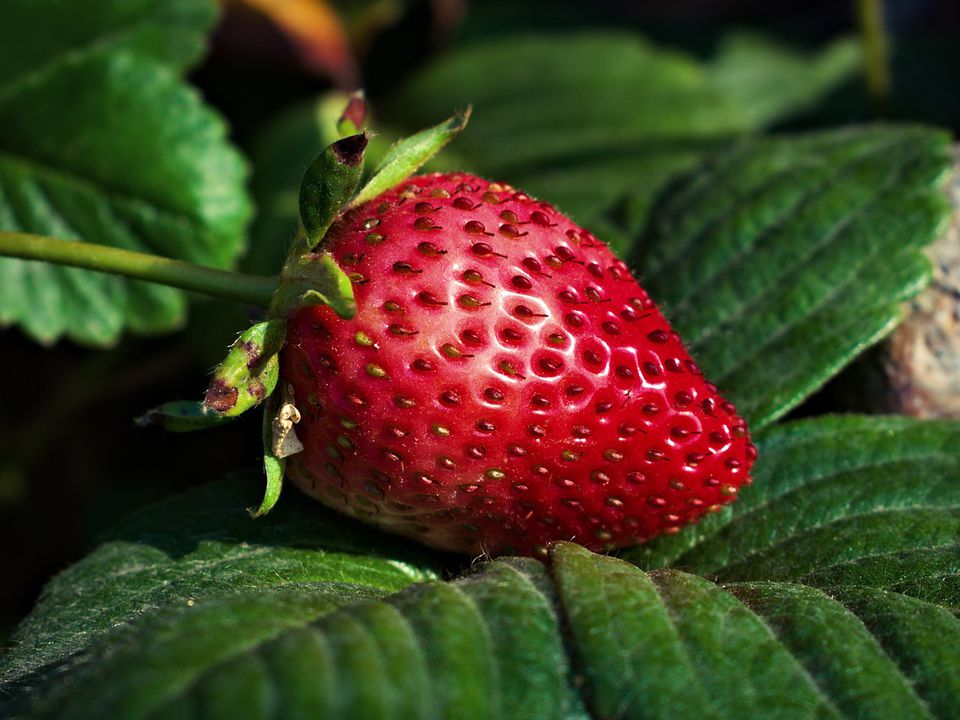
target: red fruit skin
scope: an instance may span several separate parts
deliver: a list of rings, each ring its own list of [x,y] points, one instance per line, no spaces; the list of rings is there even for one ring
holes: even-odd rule
[[[636,544],[675,530],[734,499],[757,455],[743,419],[704,377],[651,299],[607,246],[547,205],[511,187],[463,174],[414,177],[344,216],[331,229],[324,244],[353,279],[358,313],[346,322],[324,306],[305,307],[295,314],[281,359],[282,377],[291,384],[302,419],[296,430],[306,450],[288,459],[288,476],[308,494],[335,509],[440,549],[476,554],[542,553],[551,540],[573,540],[595,550]]]

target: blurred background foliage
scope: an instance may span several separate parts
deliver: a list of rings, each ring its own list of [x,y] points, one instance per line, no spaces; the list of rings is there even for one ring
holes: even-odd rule
[[[471,126],[440,162],[509,180],[549,199],[622,250],[641,230],[658,191],[704,154],[748,133],[833,126],[884,118],[925,122],[960,131],[960,98],[954,90],[960,59],[960,6],[952,0],[891,0],[885,4],[890,41],[890,93],[871,97],[865,86],[854,6],[829,0],[769,2],[758,0],[545,1],[475,0],[224,0],[221,18],[210,39],[209,53],[189,78],[229,122],[232,138],[251,160],[251,189],[257,209],[242,267],[263,273],[274,270],[294,229],[296,188],[301,172],[326,137],[339,93],[364,86],[381,133],[370,152],[376,156],[396,135],[434,122],[471,101],[477,108]],[[180,489],[192,478],[212,477],[259,462],[257,421],[243,420],[210,435],[171,435],[136,430],[129,418],[167,398],[196,396],[242,320],[242,310],[193,299],[189,324],[175,334],[157,338],[126,335],[109,353],[64,342],[42,348],[15,329],[3,331],[0,374],[5,380],[0,407],[0,545],[6,549],[5,591],[0,598],[0,638],[29,609],[45,579],[85,553],[99,533],[132,508]]]

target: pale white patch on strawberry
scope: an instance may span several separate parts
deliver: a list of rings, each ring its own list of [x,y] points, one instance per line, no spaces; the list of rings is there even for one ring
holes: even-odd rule
[[[273,422],[273,440],[272,447],[273,455],[278,458],[285,458],[303,451],[304,447],[294,429],[294,425],[301,421],[301,414],[293,402],[293,392],[289,384],[285,384],[283,390],[283,402]]]

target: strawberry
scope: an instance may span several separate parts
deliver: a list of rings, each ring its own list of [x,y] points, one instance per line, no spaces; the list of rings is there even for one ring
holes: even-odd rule
[[[324,304],[302,307],[293,314],[280,360],[282,380],[289,386],[302,417],[296,431],[305,449],[288,458],[287,475],[308,494],[338,510],[441,549],[471,553],[540,553],[551,540],[574,540],[594,550],[634,544],[671,532],[734,499],[757,455],[744,421],[704,376],[648,295],[605,245],[550,206],[506,185],[461,173],[413,177],[338,218],[327,232],[322,245],[351,277],[357,309],[354,319],[342,319]]]

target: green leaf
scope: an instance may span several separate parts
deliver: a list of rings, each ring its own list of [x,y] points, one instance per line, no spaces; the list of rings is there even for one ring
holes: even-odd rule
[[[283,588],[269,595],[231,596],[185,605],[183,610],[160,613],[134,628],[125,627],[116,632],[109,646],[100,645],[77,666],[82,684],[72,691],[55,690],[36,699],[27,697],[27,717],[85,718],[93,715],[115,718],[147,717],[164,711],[168,717],[181,716],[191,708],[190,715],[216,717],[258,717],[252,714],[270,700],[272,666],[260,656],[270,657],[271,642],[287,629],[297,629],[348,600],[366,595],[363,591],[343,592],[335,587],[327,589],[321,586],[308,590]],[[111,675],[124,681],[110,684],[107,679]],[[301,652],[298,661],[311,657]]]
[[[960,608],[960,430],[957,423],[924,422],[903,418],[871,418],[850,416],[801,421],[774,427],[757,438],[759,458],[753,470],[754,484],[743,491],[737,502],[676,535],[658,540],[625,554],[646,568],[674,566],[727,581],[794,581],[818,586],[863,585],[906,594],[953,608]]]
[[[566,544],[553,552],[553,575],[565,608],[573,653],[587,684],[586,692],[595,713],[602,717],[638,717],[646,713],[648,717],[711,717],[712,711],[707,688],[681,644],[677,630],[650,577],[621,562],[599,562],[587,552]],[[644,673],[647,667],[671,668],[661,675]]]
[[[231,420],[232,418],[218,413],[206,412],[202,402],[181,400],[168,402],[151,409],[141,416],[135,419],[136,424],[142,427],[157,426],[167,431],[174,432],[189,432],[217,427]]]
[[[763,582],[722,585],[675,570],[646,573],[620,559],[598,556],[570,543],[554,546],[546,566],[529,559],[508,558],[486,563],[455,582],[421,582],[389,596],[325,583],[302,583],[262,593],[237,592],[168,607],[114,631],[65,664],[57,676],[31,693],[17,694],[7,706],[21,717],[177,717],[189,710],[192,717],[455,718],[731,718],[950,718],[960,697],[956,680],[960,660],[959,619],[931,604],[886,591],[848,585],[825,592],[792,583]]]
[[[688,655],[703,681],[719,717],[779,718],[784,717],[840,717],[833,703],[821,693],[802,665],[775,637],[769,628],[735,599],[707,580],[678,572],[664,572],[653,577]]]
[[[234,417],[258,405],[273,393],[279,377],[279,362],[278,355],[286,336],[286,322],[282,320],[268,320],[256,324],[243,331],[231,347],[226,357],[216,369],[204,399],[204,410],[228,417]]]
[[[783,44],[778,40],[760,34],[734,31],[722,37],[716,54],[708,66],[709,83],[734,105],[752,127],[764,127],[816,105],[830,89],[841,87],[861,64],[861,50],[857,41],[851,38],[841,38],[813,52]]]
[[[38,607],[15,635],[16,645],[0,660],[0,683],[31,687],[74,655],[102,638],[110,645],[114,632],[137,618],[167,608],[186,608],[224,595],[251,594],[304,586],[346,599],[383,594],[435,576],[436,560],[412,543],[377,533],[294,493],[267,516],[253,521],[245,510],[257,496],[263,481],[257,472],[235,480],[207,485],[149,508],[124,521],[92,554],[50,582]]]
[[[894,660],[936,717],[949,718],[955,714],[960,691],[960,622],[954,613],[938,605],[917,600],[897,593],[864,587],[848,587],[832,589],[832,594],[859,618],[882,646],[885,652]]]
[[[729,586],[727,590],[768,623],[791,652],[801,660],[815,679],[834,700],[839,710],[848,717],[922,718],[931,716],[905,676],[859,619],[840,603],[821,591],[805,586],[762,582]]]
[[[541,719],[588,717],[573,688],[573,679],[560,636],[560,625],[544,568],[536,562],[518,560],[487,565],[478,574],[450,584],[426,583],[383,600],[367,599],[344,606],[347,594],[335,586],[298,587],[260,595],[244,594],[198,601],[193,606],[172,608],[122,629],[65,668],[70,683],[55,683],[25,700],[25,717],[82,717],[94,709],[108,717],[175,715],[190,707],[194,717],[254,717],[269,702],[279,717],[368,718],[445,717]]]
[[[458,113],[441,123],[399,141],[390,148],[374,172],[373,176],[355,197],[351,205],[356,206],[370,200],[396,185],[411,175],[434,156],[466,127],[471,114],[471,107],[467,104],[467,110]]]
[[[123,52],[168,65],[175,69],[184,69],[196,61],[205,48],[205,36],[216,20],[216,4],[207,0],[98,0],[95,6],[85,0],[5,0],[3,7],[3,22],[0,26],[0,103],[21,84],[40,82],[68,57],[74,58],[92,53]]]
[[[950,168],[948,134],[923,128],[882,126],[748,141],[705,162],[693,175],[664,195],[633,252],[644,286],[665,311],[708,377],[735,402],[754,430],[787,413],[867,347],[888,333],[900,318],[900,303],[915,294],[929,278],[929,265],[920,250],[942,231],[949,211],[941,186]]]
[[[667,181],[728,139],[782,119],[820,97],[859,69],[856,56],[832,46],[817,56],[757,40],[736,54],[725,49],[716,65],[702,63],[683,53],[655,46],[636,35],[623,32],[589,32],[502,36],[499,40],[478,43],[445,55],[402,89],[390,105],[389,119],[408,128],[419,127],[449,108],[473,102],[476,112],[470,128],[444,156],[443,166],[475,172],[495,180],[509,182],[555,205],[620,250],[641,227],[651,202]],[[744,102],[749,88],[761,88],[767,99]],[[779,74],[789,68],[788,81]],[[740,59],[749,53],[751,62]]]
[[[551,569],[570,628],[568,644],[586,683],[584,692],[596,717],[674,718],[680,716],[715,718],[806,717],[951,717],[960,694],[955,680],[960,663],[960,645],[956,641],[960,621],[944,609],[899,595],[861,587],[834,588],[827,594],[806,586],[768,582],[718,586],[702,578],[672,570],[647,575],[616,559],[596,557],[575,546],[563,545],[554,550]]]
[[[246,173],[242,158],[227,144],[224,124],[171,69],[133,55],[88,51],[62,55],[24,83],[10,85],[0,99],[0,227],[151,252],[220,267],[229,266],[242,249],[243,232],[251,209],[243,188]],[[19,324],[32,338],[49,343],[63,336],[94,346],[113,343],[125,327],[144,334],[169,330],[183,323],[186,307],[183,292],[85,271],[0,258],[0,325]]]

